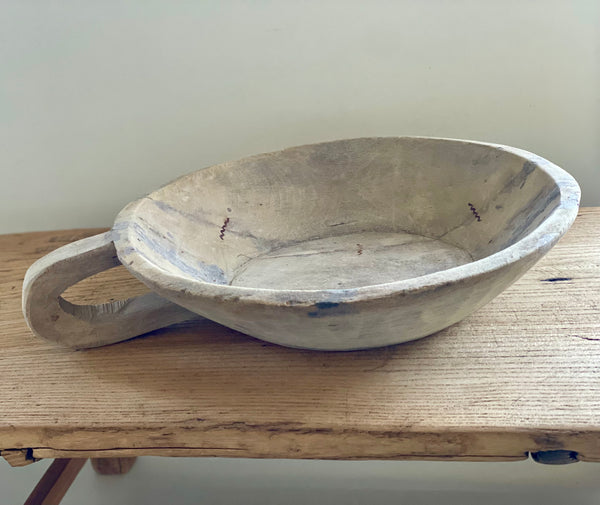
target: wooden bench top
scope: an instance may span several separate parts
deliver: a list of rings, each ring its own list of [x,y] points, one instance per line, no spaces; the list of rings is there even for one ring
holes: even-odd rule
[[[256,340],[206,320],[174,326],[116,345],[84,351],[62,348],[31,335],[21,315],[21,286],[26,269],[35,259],[66,243],[103,231],[94,229],[0,235],[0,450],[9,463],[23,464],[36,458],[134,456],[145,455],[352,459],[424,459],[513,460],[526,458],[529,451],[574,450],[582,460],[600,461],[600,208],[584,208],[570,231],[551,252],[511,288],[467,319],[430,337],[415,342],[369,351],[331,353],[288,349]],[[66,299],[88,303],[124,298],[147,290],[121,267],[83,281],[65,294]]]

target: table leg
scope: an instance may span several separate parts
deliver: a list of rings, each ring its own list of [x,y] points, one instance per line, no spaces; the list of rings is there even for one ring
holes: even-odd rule
[[[25,505],[58,505],[75,479],[87,460],[81,459],[62,458],[54,460],[25,502]]]
[[[94,469],[98,474],[107,475],[127,474],[137,459],[136,457],[125,457],[123,458],[92,458],[91,462]]]

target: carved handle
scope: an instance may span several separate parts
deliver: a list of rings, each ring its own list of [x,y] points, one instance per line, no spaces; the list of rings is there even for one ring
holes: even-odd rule
[[[80,349],[100,346],[125,340],[168,325],[195,318],[201,317],[153,293],[124,300],[97,305],[76,305],[64,299],[61,295],[68,287],[90,276],[120,265],[110,231],[68,244],[52,252],[35,262],[27,271],[23,287],[23,312],[28,325],[36,335],[61,344]]]

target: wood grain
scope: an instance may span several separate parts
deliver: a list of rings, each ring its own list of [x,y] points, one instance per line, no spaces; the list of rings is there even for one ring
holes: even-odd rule
[[[123,457],[145,455],[171,455],[351,459],[447,459],[480,460],[525,458],[528,452],[561,449],[577,451],[581,460],[600,461],[600,208],[583,208],[572,229],[542,261],[499,297],[462,322],[423,340],[376,350],[332,353],[295,350],[268,344],[207,321],[178,325],[116,345],[79,352],[61,348],[30,334],[21,315],[20,292],[24,272],[33,261],[51,249],[102,230],[77,230],[0,236],[0,449],[32,449],[32,456]],[[145,289],[120,268],[75,286],[64,296],[90,304],[140,294]]]
[[[59,505],[62,499],[86,462],[86,459],[56,459],[52,463],[25,502],[25,505]]]

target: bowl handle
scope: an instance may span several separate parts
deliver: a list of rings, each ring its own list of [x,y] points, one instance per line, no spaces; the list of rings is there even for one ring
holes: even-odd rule
[[[78,305],[65,300],[61,295],[68,287],[88,277],[121,264],[118,258],[110,231],[65,245],[41,258],[30,267],[25,275],[23,287],[23,312],[30,329],[39,336],[77,349],[95,347],[125,340],[165,326],[200,316],[153,293],[124,300],[95,305]]]

